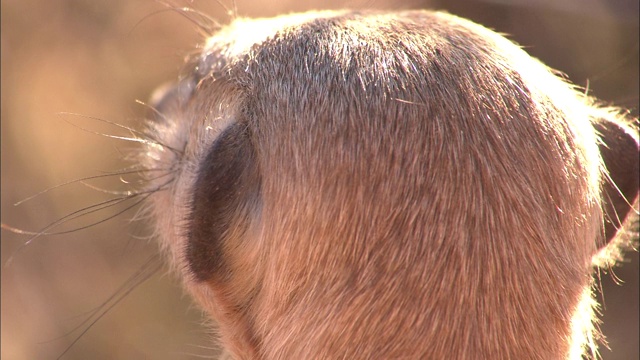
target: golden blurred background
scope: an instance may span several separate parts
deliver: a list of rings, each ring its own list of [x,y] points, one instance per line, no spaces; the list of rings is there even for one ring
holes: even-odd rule
[[[154,0],[1,0],[1,190],[2,222],[17,228],[36,231],[74,211],[107,199],[111,196],[78,183],[58,188],[17,206],[12,205],[44,189],[72,180],[120,169],[125,166],[121,159],[135,145],[90,133],[97,132],[124,135],[128,132],[90,118],[61,114],[67,112],[104,119],[140,129],[146,110],[134,100],[145,101],[156,86],[177,77],[184,58],[201,39],[193,23]],[[143,220],[131,222],[136,209],[89,228],[62,235],[37,237],[28,246],[20,247],[30,237],[2,231],[1,359],[8,360],[57,359],[87,326],[95,310],[116,303],[108,300],[123,285],[124,297],[111,308],[72,346],[62,359],[188,359],[209,358],[216,355],[199,312],[181,290],[179,282],[164,268],[125,295],[132,285],[126,282],[158,251]],[[371,8],[394,9],[430,8],[447,10],[507,34],[545,63],[568,74],[574,82],[605,101],[628,108],[638,116],[638,1],[552,0],[422,1],[349,1],[237,0],[238,13],[243,16],[273,16],[282,13],[320,8]],[[602,349],[603,359],[638,359],[638,253],[628,254],[629,263],[602,277],[605,304],[603,329],[614,352]],[[191,6],[224,23],[230,19],[222,4],[233,8],[232,0],[172,0],[178,6]],[[74,229],[111,216],[117,211],[110,208],[99,214],[65,224],[56,230]],[[124,190],[128,186],[116,177],[90,182],[103,189]],[[615,277],[624,282],[622,286],[615,285]]]

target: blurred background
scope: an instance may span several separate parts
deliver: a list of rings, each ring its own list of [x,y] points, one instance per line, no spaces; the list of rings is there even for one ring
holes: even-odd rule
[[[99,121],[59,113],[68,112],[104,119],[140,129],[146,110],[133,100],[146,101],[156,86],[177,77],[184,59],[201,39],[192,23],[178,14],[166,10],[161,1],[145,0],[1,0],[1,198],[2,222],[17,228],[36,231],[74,211],[108,199],[109,195],[77,183],[56,189],[17,206],[13,204],[55,184],[124,168],[123,157],[134,145],[96,135],[79,128],[125,136],[127,132]],[[159,252],[144,221],[132,221],[136,209],[84,230],[57,236],[41,236],[24,247],[20,246],[30,237],[1,231],[2,288],[1,307],[1,359],[6,360],[57,359],[94,319],[95,310],[113,305],[71,348],[62,359],[199,359],[216,355],[198,310],[182,292],[179,283],[163,266],[146,281],[134,287],[134,283],[152,271],[142,267]],[[243,16],[272,16],[283,13],[321,8],[444,9],[505,33],[550,66],[567,74],[571,80],[606,102],[628,108],[638,116],[639,43],[638,0],[607,0],[381,1],[267,1],[237,0],[238,13]],[[627,254],[627,264],[601,276],[604,291],[603,328],[613,352],[601,347],[603,359],[638,359],[638,253]],[[231,0],[172,1],[179,6],[191,6],[224,23],[230,18],[221,3],[233,8]],[[56,230],[72,229],[111,217],[117,210],[110,208],[99,214],[68,223]],[[116,177],[90,182],[97,187],[120,191],[128,187]],[[109,301],[112,294],[124,295],[121,302]]]

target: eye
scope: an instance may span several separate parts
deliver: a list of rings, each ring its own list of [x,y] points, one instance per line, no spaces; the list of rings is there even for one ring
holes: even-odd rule
[[[164,122],[164,115],[168,113],[173,109],[181,107],[184,104],[190,99],[196,86],[195,78],[189,77],[177,82],[166,83],[155,90],[150,99],[149,104],[155,111],[154,121],[159,122]]]

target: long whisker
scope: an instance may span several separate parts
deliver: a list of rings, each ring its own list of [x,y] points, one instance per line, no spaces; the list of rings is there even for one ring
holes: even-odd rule
[[[127,170],[112,172],[108,172],[105,174],[89,176],[76,179],[65,182],[48,188],[38,192],[37,193],[19,201],[13,204],[14,206],[18,206],[37,197],[56,189],[73,184],[78,183],[84,183],[85,181],[115,176],[119,176],[139,173],[144,172],[167,171],[163,169],[137,169],[135,170]]]
[[[16,256],[27,246],[39,237],[44,235],[48,236],[65,234],[78,231],[100,224],[118,216],[143,202],[154,193],[161,190],[173,180],[171,180],[153,189],[117,198],[110,199],[81,209],[68,214],[44,227],[40,232],[30,234],[26,231],[13,228],[1,223],[3,229],[16,233],[32,235],[25,243],[21,244],[9,258],[5,264],[5,267],[9,267]],[[99,221],[69,230],[56,232],[49,232],[47,231],[57,227],[62,224],[80,217],[94,213],[128,200],[142,196],[142,198],[136,201],[131,205],[120,211]]]
[[[61,359],[95,324],[113,308],[118,304],[129,294],[140,285],[152,277],[155,273],[161,269],[162,265],[158,253],[149,259],[145,264],[111,295],[89,318],[67,334],[67,335],[86,325],[86,327],[65,349],[57,358],[57,360]]]
[[[81,323],[77,325],[70,330],[63,334],[49,340],[39,342],[38,344],[45,344],[54,342],[68,336],[85,325],[99,312],[116,297],[126,289],[130,288],[136,277],[138,277],[153,260],[159,260],[159,256],[156,254],[147,260],[134,274],[130,275],[126,281],[122,284],[105,300],[99,305],[88,311],[83,312],[80,314],[72,316],[71,318],[86,317]]]
[[[195,25],[203,36],[207,37],[214,33],[214,32],[222,27],[216,20],[206,14],[202,12],[189,7],[180,7],[174,4],[161,0],[156,0],[157,2],[171,10],[176,12]]]
[[[151,110],[154,114],[155,115],[162,119],[162,120],[167,121],[167,119],[166,115],[156,109],[154,106],[150,105],[143,101],[139,100],[135,100],[136,103],[143,106],[149,110]]]
[[[223,3],[221,0],[215,0],[216,3],[225,10],[226,14],[232,19],[230,20],[234,20],[238,17],[238,13],[237,4],[235,0],[232,1],[232,6],[231,8]]]
[[[92,116],[77,113],[67,112],[58,112],[57,115],[65,115],[77,117],[87,119],[93,120],[106,123],[113,126],[126,130],[130,132],[143,138],[147,138],[148,136],[147,134],[141,131],[135,129],[131,127],[118,123],[108,120]]]
[[[615,182],[607,170],[603,172],[605,179],[616,191],[624,201],[626,205],[628,205],[632,210],[633,206],[631,202],[627,199],[625,195]]]
[[[129,131],[134,135],[141,137],[139,138],[133,138],[123,137],[95,132],[87,129],[85,129],[68,121],[71,124],[79,128],[88,132],[103,136],[122,140],[138,142],[140,143],[157,145],[167,149],[178,155],[182,155],[183,152],[159,141],[146,133],[121,124],[101,118],[68,112],[60,112],[59,115],[65,115],[74,116],[106,123],[113,126]]]
[[[233,20],[237,19],[239,15],[238,10],[237,2],[236,0],[232,0],[232,7],[233,5],[232,11],[233,9],[232,16],[232,20]]]
[[[83,229],[86,227],[77,228],[56,232],[46,232],[49,230],[69,221],[76,219],[76,218],[96,212],[136,197],[141,194],[132,194],[134,195],[125,196],[118,198],[110,199],[84,208],[68,214],[43,228],[42,231],[35,232],[14,228],[5,224],[2,224],[2,228],[15,233],[25,235],[30,235],[33,236],[20,246],[26,246],[40,236],[49,236],[66,234],[78,231]],[[96,224],[88,225],[90,226],[97,225]]]
[[[145,21],[152,17],[162,13],[169,12],[174,12],[177,10],[174,8],[165,8],[163,9],[157,10],[150,13],[143,17],[137,22],[134,25],[129,31],[126,36],[131,36],[132,33]]]
[[[131,191],[114,191],[105,189],[88,183],[83,181],[80,181],[81,184],[93,190],[103,193],[111,195],[124,196],[129,196],[137,194],[141,194]],[[156,169],[159,171],[164,171],[164,173],[158,176],[138,180],[137,183],[146,183],[146,182],[164,178],[165,177],[173,175],[172,173],[163,169]],[[132,183],[121,178],[122,182],[127,184]]]

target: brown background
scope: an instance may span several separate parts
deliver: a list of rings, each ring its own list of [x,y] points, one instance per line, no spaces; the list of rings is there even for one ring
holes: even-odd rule
[[[69,180],[116,170],[124,166],[118,159],[135,145],[94,135],[68,123],[100,132],[128,134],[98,121],[57,114],[71,112],[105,119],[139,128],[146,109],[133,101],[146,100],[156,85],[177,77],[183,58],[200,39],[194,26],[182,16],[166,11],[159,1],[143,0],[2,0],[1,16],[2,118],[2,222],[22,229],[38,230],[68,213],[109,197],[78,183],[54,190],[15,208],[14,203],[41,190]],[[61,236],[42,237],[15,253],[27,237],[2,231],[2,265],[14,254],[12,265],[2,267],[2,360],[56,359],[81,332],[76,329],[158,250],[143,221],[130,223],[135,211],[90,228]],[[329,1],[321,2],[236,0],[242,16],[268,16],[316,8],[429,8],[446,9],[508,34],[547,64],[568,74],[573,81],[601,99],[629,108],[638,115],[638,0],[595,1],[407,1]],[[200,313],[182,293],[178,283],[164,268],[110,309],[71,349],[63,359],[193,359],[214,354],[201,323]],[[602,276],[606,302],[604,331],[609,337],[614,353],[602,349],[604,359],[638,359],[638,253],[629,254],[630,263],[614,272],[626,284],[617,287],[609,273]],[[178,3],[191,5],[224,22],[229,21],[223,8],[213,0]],[[110,189],[127,189],[116,177],[91,184]],[[109,211],[62,227],[68,229],[109,217]]]

